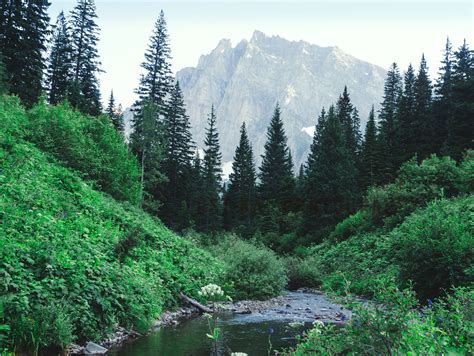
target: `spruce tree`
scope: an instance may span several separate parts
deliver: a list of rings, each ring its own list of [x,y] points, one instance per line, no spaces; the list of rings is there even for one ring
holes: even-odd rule
[[[402,79],[397,64],[393,63],[387,74],[387,77],[385,81],[383,99],[379,115],[379,139],[381,144],[383,160],[382,175],[383,183],[386,183],[392,180],[395,174],[397,167],[397,127],[397,118],[399,105],[402,92]]]
[[[361,159],[361,171],[360,169],[362,190],[364,193],[368,187],[378,185],[381,181],[381,174],[380,169],[382,165],[380,151],[380,145],[377,138],[377,129],[375,119],[374,107],[372,107],[366,127],[365,134],[365,138],[362,146]]]
[[[184,210],[189,204],[189,184],[194,145],[191,137],[189,118],[186,113],[183,96],[178,81],[173,88],[167,106],[167,110],[164,116],[164,123],[166,147],[163,162],[163,174],[167,176],[167,180],[162,187],[162,199],[163,207],[160,216],[167,225],[179,229],[189,226],[188,212]]]
[[[166,24],[163,10],[157,20],[147,49],[145,53],[145,59],[141,66],[144,71],[140,78],[139,87],[134,91],[138,94],[139,98],[133,107],[133,114],[132,124],[133,134],[131,137],[131,146],[133,151],[140,157],[141,155],[139,142],[143,139],[143,115],[141,111],[143,101],[151,101],[156,105],[159,111],[158,121],[162,121],[164,115],[167,110],[166,103],[166,98],[169,93],[172,86],[172,78],[170,66],[170,54],[169,41]]]
[[[70,34],[67,22],[63,12],[61,12],[58,17],[54,29],[52,39],[52,45],[48,65],[46,76],[46,81],[48,92],[48,99],[51,104],[57,104],[67,99],[69,90],[71,86],[72,76],[72,68],[73,64],[72,59],[72,48]]]
[[[415,83],[416,77],[415,72],[411,64],[410,64],[404,76],[404,81],[403,92],[400,101],[397,117],[398,122],[397,135],[397,146],[396,150],[397,156],[395,163],[396,167],[400,166],[404,162],[410,159],[416,152],[417,138],[414,132],[414,128],[416,115],[415,110]]]
[[[216,123],[217,119],[214,110],[214,106],[212,106],[211,111],[208,117],[208,124],[206,131],[203,166],[203,193],[202,212],[201,217],[198,222],[198,229],[205,232],[217,232],[221,227],[221,221],[222,203],[220,197],[222,180],[221,157],[218,134]]]
[[[312,150],[310,154],[314,160],[308,167],[306,182],[306,202],[304,210],[304,230],[316,237],[321,236],[317,231],[322,231],[331,227],[355,210],[358,197],[357,176],[356,167],[347,143],[343,125],[338,118],[335,108],[331,106],[329,110],[317,145],[312,145]]]
[[[42,92],[42,78],[45,65],[43,54],[46,49],[46,39],[48,35],[49,18],[47,12],[50,3],[46,0],[12,0],[10,1],[2,1],[0,9],[1,13],[0,36],[0,50],[4,57],[4,61],[9,77],[9,88],[11,93],[18,95],[25,105],[29,107],[36,103]]]
[[[72,60],[73,64],[72,82],[70,90],[69,99],[70,103],[84,113],[92,115],[99,115],[101,112],[101,99],[97,75],[101,72],[99,56],[97,48],[97,43],[99,39],[99,28],[96,22],[97,15],[94,0],[78,0],[77,4],[71,13]]]
[[[468,43],[464,40],[463,44],[455,53],[455,60],[453,68],[453,86],[452,90],[453,114],[447,122],[448,136],[447,149],[449,154],[455,159],[460,160],[466,149],[474,149],[474,144],[473,140],[474,134],[474,59],[473,51],[469,49]]]
[[[254,230],[254,223],[256,204],[256,174],[252,148],[248,138],[245,123],[241,125],[239,144],[236,149],[232,166],[232,172],[229,177],[228,189],[227,189],[224,200],[224,220],[226,229],[237,229],[243,236],[247,237],[251,236]]]
[[[258,189],[261,204],[275,205],[281,212],[287,212],[292,210],[294,191],[294,183],[293,166],[290,151],[287,145],[287,139],[281,118],[281,111],[278,103],[275,108],[274,113],[267,131],[267,140],[265,144],[259,176],[260,182]]]
[[[434,131],[434,138],[435,152],[439,154],[444,154],[447,150],[447,139],[448,135],[447,126],[453,119],[453,77],[454,55],[449,37],[446,42],[442,64],[436,82],[434,86],[435,90],[435,96],[433,104],[433,119],[435,120]]]
[[[105,112],[108,117],[109,117],[113,125],[117,131],[123,134],[124,132],[124,124],[123,111],[121,105],[117,107],[115,104],[115,100],[114,95],[112,89],[109,99],[108,105]]]
[[[199,231],[199,229],[203,220],[202,216],[204,197],[205,196],[203,190],[204,185],[203,172],[202,162],[198,150],[196,150],[192,163],[190,172],[189,187],[189,200],[188,209],[191,222],[190,225]]]
[[[354,159],[357,159],[357,156],[360,150],[361,139],[360,130],[360,120],[357,109],[352,105],[348,91],[346,85],[342,94],[338,100],[336,109],[338,118],[345,132],[346,139],[349,149],[353,155]]]
[[[308,172],[308,171],[312,170],[314,165],[317,160],[317,155],[319,151],[321,143],[321,136],[324,129],[324,125],[327,119],[325,108],[323,107],[320,115],[318,118],[317,123],[315,127],[315,130],[312,143],[310,147],[310,152],[307,159],[305,176]]]
[[[432,87],[428,72],[427,64],[424,55],[422,55],[419,68],[415,82],[414,88],[415,100],[415,119],[413,125],[413,134],[416,139],[415,151],[417,154],[420,160],[429,156],[435,149],[433,145],[434,129],[434,123],[432,119],[432,113],[431,109],[432,99]]]
[[[0,51],[0,95],[7,94],[8,92],[8,75],[3,61],[3,57]]]

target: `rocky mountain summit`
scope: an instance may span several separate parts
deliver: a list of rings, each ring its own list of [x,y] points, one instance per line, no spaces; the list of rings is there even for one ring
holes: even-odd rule
[[[185,68],[176,73],[184,94],[187,110],[191,120],[193,135],[198,147],[202,147],[205,131],[207,116],[213,104],[216,110],[224,163],[232,161],[234,151],[239,139],[239,128],[244,120],[247,124],[250,139],[253,145],[256,161],[260,163],[266,136],[266,130],[276,103],[280,104],[289,144],[296,168],[303,163],[308,151],[317,117],[323,107],[327,107],[336,101],[346,84],[353,102],[359,110],[362,122],[365,123],[371,106],[380,102],[383,91],[383,85],[386,71],[379,67],[350,56],[337,47],[322,47],[302,41],[289,41],[277,36],[270,37],[259,31],[255,31],[250,41],[243,40],[234,47],[229,40],[223,39],[209,55],[202,55],[196,68]]]

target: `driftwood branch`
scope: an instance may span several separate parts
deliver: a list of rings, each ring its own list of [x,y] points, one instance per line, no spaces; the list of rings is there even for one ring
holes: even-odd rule
[[[212,309],[208,307],[189,297],[182,293],[180,293],[180,297],[185,301],[191,305],[197,308],[200,312],[207,313],[212,313],[213,311]]]

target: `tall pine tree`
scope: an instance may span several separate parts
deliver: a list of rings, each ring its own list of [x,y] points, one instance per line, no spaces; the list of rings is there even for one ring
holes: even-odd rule
[[[84,113],[92,115],[99,115],[101,112],[101,99],[98,79],[97,76],[101,71],[99,66],[101,65],[97,48],[97,43],[99,39],[99,28],[96,22],[97,15],[94,0],[78,0],[77,4],[71,13],[72,62],[73,62],[72,84],[70,89],[69,100],[72,105]]]
[[[380,184],[381,180],[381,174],[380,170],[382,165],[380,147],[377,136],[377,129],[375,119],[374,107],[372,107],[366,127],[365,134],[365,138],[362,146],[361,159],[361,179],[362,191],[365,192],[368,187],[374,186]]]
[[[396,148],[397,156],[395,162],[395,167],[400,166],[404,162],[410,159],[416,152],[417,138],[414,132],[414,128],[416,115],[415,110],[415,83],[416,77],[415,72],[411,64],[410,64],[404,76],[404,81],[403,92],[400,101],[397,117],[398,122],[397,133],[397,143]]]
[[[356,207],[358,195],[356,167],[346,140],[343,124],[338,118],[335,108],[331,105],[319,137],[319,142],[311,147],[312,164],[308,165],[306,184],[306,202],[304,210],[304,229],[307,233],[312,232],[318,240],[322,235],[314,232],[326,230],[353,212]]]
[[[0,50],[4,57],[4,62],[9,78],[9,88],[11,93],[18,95],[25,105],[30,106],[36,103],[42,91],[42,80],[43,72],[46,66],[43,56],[46,46],[46,40],[48,33],[49,19],[47,11],[50,4],[47,0],[10,0],[8,1],[2,1],[0,7],[1,18],[0,31]]]
[[[413,125],[413,134],[416,139],[415,151],[417,154],[420,160],[425,158],[435,151],[435,148],[433,144],[434,132],[434,120],[432,120],[432,113],[431,109],[432,99],[432,86],[429,78],[428,67],[424,55],[422,55],[419,68],[415,82],[414,88],[415,102],[415,117]]]
[[[225,194],[224,203],[224,221],[226,229],[236,229],[241,234],[246,237],[251,236],[254,231],[254,224],[256,205],[256,174],[252,148],[248,138],[245,122],[241,127],[239,144],[236,149],[232,166],[232,172],[229,177],[228,189]]]
[[[113,90],[112,89],[109,99],[108,105],[105,112],[106,114],[110,119],[113,125],[117,131],[123,134],[124,132],[124,120],[123,113],[121,105],[117,107],[115,103],[115,99],[114,97]]]
[[[221,157],[218,134],[216,123],[217,119],[212,105],[211,111],[208,117],[208,124],[206,131],[203,166],[203,196],[202,209],[199,220],[197,222],[199,230],[206,232],[216,232],[221,228],[222,224],[221,218],[222,208],[222,204],[220,196],[222,180]]]
[[[449,154],[455,159],[460,160],[466,149],[474,149],[474,144],[473,140],[474,134],[474,59],[473,51],[469,49],[468,43],[464,40],[463,44],[455,53],[455,60],[453,68],[453,86],[452,91],[453,113],[450,117],[447,123],[448,136],[447,149]]]
[[[3,61],[3,57],[0,51],[0,95],[2,95],[8,93],[8,75]]]
[[[190,196],[189,187],[194,144],[191,137],[189,118],[186,113],[183,96],[178,81],[172,90],[164,117],[165,138],[166,146],[163,163],[163,174],[167,176],[167,181],[163,184],[161,198],[163,206],[160,216],[167,225],[179,230],[188,227],[190,223],[189,219],[188,208]]]
[[[383,183],[386,183],[392,180],[395,174],[397,167],[397,149],[397,118],[399,105],[402,92],[402,80],[397,63],[393,63],[387,74],[387,77],[385,81],[383,99],[379,116],[379,139],[381,144],[383,160],[382,175]]]
[[[265,144],[259,176],[260,180],[259,188],[259,195],[261,204],[275,205],[281,212],[287,212],[292,209],[294,192],[294,185],[293,164],[287,143],[287,139],[281,117],[281,111],[278,103],[275,108],[274,113],[267,131],[267,140]]]
[[[61,12],[58,17],[53,33],[52,44],[46,76],[46,81],[48,92],[48,99],[51,104],[57,104],[67,99],[69,91],[71,87],[72,77],[72,69],[73,65],[72,58],[72,48],[70,34],[67,22],[63,12]]]

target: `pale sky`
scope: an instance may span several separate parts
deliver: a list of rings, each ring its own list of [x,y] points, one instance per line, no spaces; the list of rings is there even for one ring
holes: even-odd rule
[[[188,66],[196,66],[200,55],[209,53],[223,37],[230,39],[234,46],[242,39],[250,39],[254,30],[259,30],[268,35],[277,35],[290,40],[302,40],[321,46],[336,46],[356,57],[387,69],[394,60],[404,71],[410,62],[417,66],[423,51],[426,56],[432,77],[437,73],[446,39],[448,35],[456,49],[466,37],[472,50],[474,46],[474,1],[441,1],[371,0],[281,1],[277,2],[268,0],[250,1],[223,0],[217,1],[182,0],[164,1],[96,0],[98,23],[101,29],[99,48],[104,73],[100,76],[103,101],[106,102],[112,87],[118,103],[125,107],[130,106],[136,98],[134,91],[138,84],[141,63],[155,22],[162,8],[165,13],[171,43],[173,72]],[[54,23],[61,9],[68,13],[75,4],[75,0],[51,0],[50,14]]]

